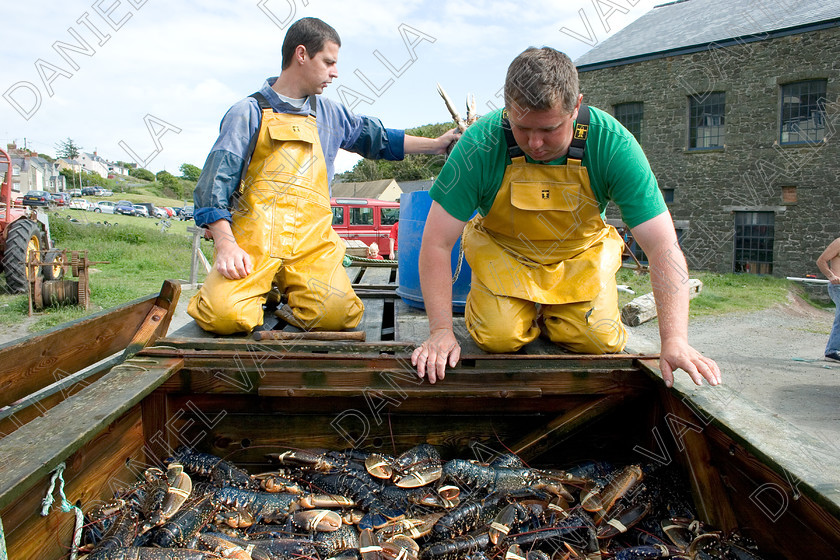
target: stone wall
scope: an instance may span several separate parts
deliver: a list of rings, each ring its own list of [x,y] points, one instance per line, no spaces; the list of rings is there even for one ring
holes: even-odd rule
[[[836,27],[677,56],[673,56],[580,73],[583,101],[612,113],[617,103],[644,102],[641,143],[662,189],[674,189],[674,201],[669,205],[674,221],[688,221],[681,243],[691,268],[732,273],[734,264],[735,211],[772,211],[775,215],[773,270],[774,276],[803,276],[808,273],[820,274],[814,262],[828,243],[840,235],[840,90],[840,28]],[[779,146],[781,84],[808,79],[827,79],[826,140],[817,144]],[[725,144],[722,149],[688,150],[688,96],[711,91],[725,91]],[[795,186],[796,203],[783,200],[783,186],[789,198]],[[618,218],[618,210],[611,205],[607,217]]]

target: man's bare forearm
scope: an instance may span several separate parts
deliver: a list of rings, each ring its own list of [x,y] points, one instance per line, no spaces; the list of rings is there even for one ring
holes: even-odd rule
[[[688,314],[689,307],[688,286],[688,275],[686,263],[683,253],[678,250],[668,250],[651,258],[650,269],[652,286],[656,304],[660,335],[662,342],[675,337],[687,342]]]
[[[420,273],[420,281],[426,310],[429,322],[430,332],[442,329],[453,330],[452,306],[451,257],[451,252],[440,248],[424,246],[421,252],[419,261]]]

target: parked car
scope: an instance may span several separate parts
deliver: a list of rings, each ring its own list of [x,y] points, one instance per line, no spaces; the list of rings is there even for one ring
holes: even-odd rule
[[[88,210],[91,204],[87,199],[77,198],[70,201],[68,208],[71,209]]]
[[[191,220],[193,217],[194,205],[188,205],[183,207],[179,215],[180,220],[184,221],[187,220]]]
[[[71,197],[68,192],[60,192],[51,194],[51,197],[54,203],[58,206],[68,206]]]
[[[144,206],[140,204],[134,204],[133,207],[135,211],[135,215],[138,216],[145,217],[149,217],[148,209]]]
[[[97,196],[97,187],[90,186],[86,186],[81,188],[82,196]]]
[[[350,198],[332,198],[331,203],[333,215],[332,227],[341,238],[361,241],[366,245],[376,242],[382,252],[386,254],[389,246],[389,235],[391,228],[399,219],[399,203],[374,199]]]
[[[114,213],[119,214],[132,216],[136,214],[133,204],[129,201],[122,200],[117,202],[114,208]]]
[[[109,201],[100,201],[91,206],[92,211],[99,213],[107,213],[114,214],[116,203]]]
[[[106,189],[101,189],[99,196],[108,197],[113,196],[113,191]]]
[[[141,206],[145,207],[149,217],[161,218],[168,217],[165,211],[151,203],[137,203]]]
[[[79,197],[83,196],[82,194],[82,190],[78,188],[74,188],[67,191],[70,195],[72,197]]]
[[[175,212],[173,208],[169,207],[160,207],[166,212],[167,216],[165,217],[171,218],[175,216]]]
[[[28,191],[22,198],[22,204],[26,206],[49,206],[53,200],[49,192],[43,191],[37,191]]]

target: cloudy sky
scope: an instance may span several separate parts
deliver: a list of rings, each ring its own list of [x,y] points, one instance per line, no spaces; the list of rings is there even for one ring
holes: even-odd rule
[[[165,169],[177,175],[182,162],[202,166],[218,132],[220,119],[231,104],[258,89],[267,77],[279,74],[282,42],[288,24],[301,17],[316,16],[335,27],[342,39],[338,78],[324,93],[360,113],[380,117],[388,128],[402,128],[447,121],[450,117],[435,89],[439,81],[460,108],[470,92],[476,96],[480,114],[501,105],[499,93],[508,63],[527,46],[553,46],[574,59],[665,0],[531,0],[527,2],[502,0],[114,0],[31,0],[5,3],[0,78],[0,147],[11,142],[54,157],[57,143],[69,137],[84,149],[112,160],[132,161],[155,172]],[[357,157],[344,152],[336,163],[337,172],[351,168]]]

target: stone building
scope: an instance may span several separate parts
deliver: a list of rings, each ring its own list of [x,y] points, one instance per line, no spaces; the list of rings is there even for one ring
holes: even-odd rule
[[[612,113],[635,134],[648,157],[675,222],[690,268],[725,272],[771,273],[777,276],[800,276],[819,272],[814,261],[830,241],[840,235],[840,98],[840,0],[680,0],[657,7],[576,60],[585,102]],[[607,215],[618,219],[617,209],[611,205]]]

